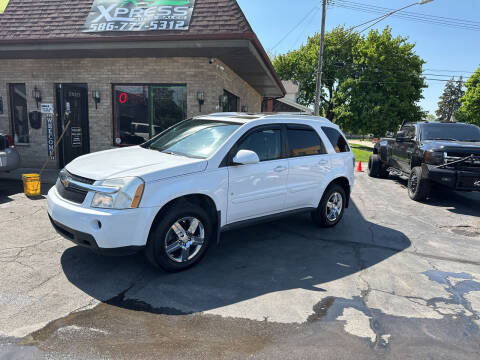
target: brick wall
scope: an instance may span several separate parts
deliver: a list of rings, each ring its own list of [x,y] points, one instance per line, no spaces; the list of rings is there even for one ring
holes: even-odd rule
[[[10,131],[10,115],[8,91],[8,83],[26,83],[28,112],[37,110],[35,101],[32,97],[32,90],[36,85],[41,91],[43,103],[52,103],[56,106],[55,91],[55,83],[88,83],[90,142],[90,148],[92,152],[111,148],[113,143],[112,84],[140,83],[153,84],[187,84],[187,109],[188,117],[200,115],[196,92],[201,91],[205,92],[205,103],[202,107],[202,115],[219,111],[218,100],[224,89],[240,97],[240,106],[248,106],[248,110],[254,112],[261,111],[262,96],[228,67],[217,59],[212,65],[207,58],[118,58],[113,59],[66,59],[0,60],[0,94],[3,98],[4,106],[4,113],[0,115],[0,130]],[[21,155],[23,167],[40,167],[47,158],[46,123],[43,117],[41,130],[29,129],[30,144],[17,146]],[[91,94],[92,89],[101,92],[101,101],[96,110]],[[54,161],[48,167],[58,167]]]

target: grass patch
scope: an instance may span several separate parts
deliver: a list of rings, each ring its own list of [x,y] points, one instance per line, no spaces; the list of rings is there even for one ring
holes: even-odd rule
[[[373,153],[373,149],[368,147],[362,146],[363,145],[350,144],[354,153],[356,161],[361,161],[365,163],[367,163],[371,154]]]

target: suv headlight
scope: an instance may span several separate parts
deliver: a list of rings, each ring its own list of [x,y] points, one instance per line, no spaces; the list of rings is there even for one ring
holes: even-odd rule
[[[96,184],[103,187],[111,187],[118,190],[112,193],[95,192],[91,205],[94,208],[121,209],[137,208],[139,206],[143,193],[145,184],[143,180],[137,177],[124,177],[126,178],[108,179]]]
[[[436,151],[431,151],[431,150],[425,152],[425,156],[424,161],[426,164],[435,165],[443,165],[445,161],[444,156],[444,152]]]

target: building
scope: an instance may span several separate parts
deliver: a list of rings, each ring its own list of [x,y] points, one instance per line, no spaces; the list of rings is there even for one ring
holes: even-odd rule
[[[5,130],[13,136],[22,158],[22,167],[40,167],[47,158],[51,158],[49,167],[60,168],[76,157],[89,152],[141,143],[175,123],[192,116],[221,111],[261,111],[263,97],[284,97],[285,90],[262,46],[235,0],[78,0],[74,1],[54,0],[9,0],[3,14],[0,14],[0,130]],[[53,152],[53,144],[65,130],[65,135],[57,151]]]
[[[298,113],[302,113],[312,115],[314,111],[309,107],[298,104],[297,102],[299,94],[299,85],[292,81],[281,81],[284,87],[286,92],[285,96],[282,98],[265,98],[262,105],[262,111],[267,112],[278,112],[291,113],[289,112]]]

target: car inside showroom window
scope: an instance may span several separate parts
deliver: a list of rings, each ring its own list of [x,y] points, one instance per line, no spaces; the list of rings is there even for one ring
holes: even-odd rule
[[[114,85],[114,122],[115,144],[120,146],[141,144],[175,124],[185,119],[186,115],[186,86],[182,85]]]

